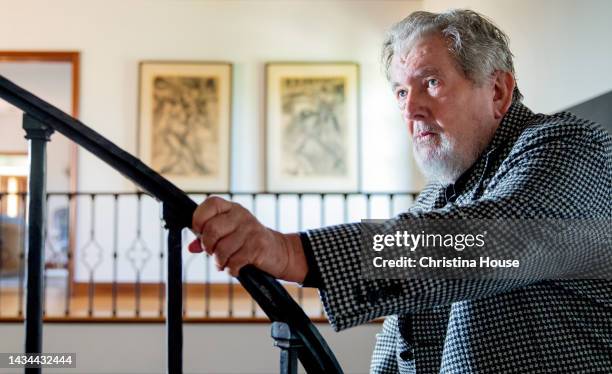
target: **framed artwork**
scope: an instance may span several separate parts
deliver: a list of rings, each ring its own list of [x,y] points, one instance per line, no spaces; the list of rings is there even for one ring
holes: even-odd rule
[[[140,62],[139,121],[139,155],[142,161],[185,191],[225,192],[229,190],[231,102],[232,65],[228,63],[186,62],[153,62]]]
[[[271,192],[353,192],[359,190],[359,172],[358,83],[359,69],[356,63],[268,63],[266,68],[266,168],[267,190]]]

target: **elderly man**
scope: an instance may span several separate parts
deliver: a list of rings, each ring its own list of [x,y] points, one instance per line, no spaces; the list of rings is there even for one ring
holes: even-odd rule
[[[413,279],[409,280],[367,280],[360,273],[361,224],[338,225],[297,234],[282,234],[262,226],[245,208],[219,198],[208,198],[193,214],[193,230],[202,234],[201,242],[189,247],[195,251],[202,249],[214,256],[219,269],[227,268],[234,276],[245,264],[252,264],[278,278],[318,287],[329,319],[336,331],[387,315],[373,353],[371,371],[377,373],[400,373],[610,372],[612,365],[612,282],[604,280],[559,279],[576,268],[542,269],[549,276],[520,283],[480,280]],[[598,126],[565,113],[551,115],[535,114],[523,105],[515,80],[513,62],[506,35],[483,16],[468,10],[454,10],[439,14],[415,12],[394,26],[383,46],[383,61],[396,99],[413,142],[416,160],[430,181],[412,208],[399,216],[412,219],[446,218],[523,219],[550,217],[561,219],[612,217],[612,138]]]

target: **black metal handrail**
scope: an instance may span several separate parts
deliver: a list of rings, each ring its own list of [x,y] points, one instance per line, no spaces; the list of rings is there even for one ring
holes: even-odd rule
[[[26,353],[42,353],[42,301],[43,239],[45,172],[45,145],[55,129],[99,158],[159,200],[163,202],[163,214],[169,233],[168,244],[167,301],[167,331],[168,373],[182,373],[181,230],[191,226],[191,219],[197,204],[178,188],[139,160],[81,122],[0,75],[0,97],[24,111],[24,128],[30,141],[31,173],[30,178],[29,239],[26,326]],[[266,313],[272,321],[286,324],[292,337],[294,332],[303,344],[284,344],[283,334],[273,335],[283,353],[281,360],[281,370],[295,370],[294,353],[298,352],[300,360],[308,372],[342,373],[341,369],[330,348],[302,310],[276,280],[251,266],[241,269],[239,280]],[[40,369],[26,369],[27,373],[40,373]]]

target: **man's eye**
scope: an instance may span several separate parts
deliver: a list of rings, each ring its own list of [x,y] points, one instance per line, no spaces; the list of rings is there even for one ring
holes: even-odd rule
[[[433,88],[438,86],[439,85],[439,81],[437,79],[431,78],[433,79],[428,79],[427,82],[428,88]]]
[[[407,95],[407,91],[402,89],[397,91],[396,96],[400,99],[402,99],[406,97]]]

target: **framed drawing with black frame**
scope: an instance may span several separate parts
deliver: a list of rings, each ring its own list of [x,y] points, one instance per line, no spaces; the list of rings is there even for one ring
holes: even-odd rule
[[[358,65],[354,63],[267,63],[266,68],[266,168],[267,190],[271,192],[353,192],[359,190],[359,173],[358,82],[359,72]]]
[[[230,144],[232,67],[231,63],[206,62],[144,61],[140,63],[139,120],[139,155],[144,162],[185,191],[226,192],[230,187]]]

